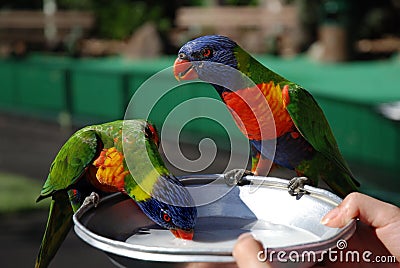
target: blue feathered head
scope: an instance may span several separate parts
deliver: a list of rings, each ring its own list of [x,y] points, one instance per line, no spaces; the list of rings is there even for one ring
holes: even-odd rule
[[[218,35],[210,35],[206,36],[203,36],[188,42],[182,46],[178,53],[178,56],[174,64],[174,74],[177,80],[191,80],[198,78],[214,85],[218,90],[222,87],[226,89],[233,90],[247,86],[249,82],[242,73],[238,71],[238,64],[237,53],[238,45],[233,41],[227,37]]]
[[[172,176],[163,176],[158,179],[153,188],[151,194],[151,198],[141,202],[137,202],[137,203],[144,213],[156,223],[161,226],[170,230],[178,238],[192,240],[194,232],[195,220],[196,222],[197,211],[192,198],[188,191],[179,180]]]

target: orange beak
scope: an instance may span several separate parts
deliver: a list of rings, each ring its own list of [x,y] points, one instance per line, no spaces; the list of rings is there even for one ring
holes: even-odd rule
[[[186,240],[191,240],[193,239],[194,231],[193,229],[189,230],[175,229],[171,229],[171,231],[176,238],[178,238]]]
[[[174,63],[173,70],[175,78],[179,81],[182,80],[192,80],[198,78],[198,75],[194,67],[190,62],[190,61],[177,58]]]

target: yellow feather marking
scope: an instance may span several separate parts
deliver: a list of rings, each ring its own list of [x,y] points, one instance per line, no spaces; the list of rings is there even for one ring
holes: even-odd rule
[[[112,147],[108,149],[103,149],[99,156],[93,163],[98,169],[96,173],[96,178],[100,184],[115,187],[121,191],[126,191],[130,196],[134,196],[135,200],[139,202],[144,201],[150,198],[150,194],[156,181],[157,181],[160,176],[160,174],[156,169],[152,169],[149,173],[140,180],[136,180],[137,185],[130,189],[126,189],[125,184],[125,178],[129,171],[125,169],[124,162],[123,164],[124,157],[122,153],[118,151],[115,147]],[[135,174],[131,174],[132,176]]]
[[[139,182],[138,180],[137,182],[138,184],[133,188],[132,188],[128,194],[132,196],[132,195],[135,196],[135,200],[139,202],[144,201],[150,198],[150,194],[155,183],[159,178],[160,176],[159,172],[155,169],[153,169],[148,175],[144,177],[144,179]]]

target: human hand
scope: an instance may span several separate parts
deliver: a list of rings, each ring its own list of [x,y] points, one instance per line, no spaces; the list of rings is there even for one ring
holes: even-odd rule
[[[358,241],[358,248],[365,250],[367,246],[371,245],[371,242],[366,235],[369,230],[375,238],[379,239],[380,243],[379,244],[384,247],[396,258],[398,263],[400,260],[400,208],[360,193],[351,193],[345,198],[341,204],[329,212],[322,218],[321,223],[327,226],[335,228],[340,228],[346,225],[352,218],[359,218],[362,223],[369,226],[359,226],[355,235]],[[367,232],[364,234],[360,232]]]
[[[322,264],[325,267],[344,267],[348,266],[354,267],[358,266],[362,267],[375,266],[378,260],[376,257],[380,257],[381,263],[383,259],[388,261],[390,257],[391,263],[384,263],[399,268],[400,252],[400,208],[359,193],[353,193],[348,195],[338,207],[334,209],[324,216],[321,222],[327,226],[337,228],[344,227],[352,218],[358,218],[361,220],[357,224],[357,229],[355,233],[347,243],[346,249],[343,249],[343,254],[350,250],[359,252],[361,257],[363,252],[370,251],[371,255],[367,254],[369,262],[360,257],[360,262],[335,262],[326,259]],[[270,267],[271,263],[261,262],[257,259],[258,252],[263,249],[262,245],[252,237],[250,233],[240,236],[233,250],[233,255],[239,268],[261,268]],[[393,263],[393,256],[397,259],[397,263]],[[315,266],[322,265],[320,263]]]

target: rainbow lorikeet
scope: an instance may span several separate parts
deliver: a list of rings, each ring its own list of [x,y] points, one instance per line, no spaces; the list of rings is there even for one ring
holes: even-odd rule
[[[317,185],[319,179],[323,179],[336,193],[343,197],[349,193],[358,190],[359,183],[355,179],[346,162],[339,151],[336,141],[329,125],[320,107],[310,93],[300,86],[288,80],[264,66],[229,38],[217,35],[199,37],[182,46],[174,63],[174,75],[179,80],[191,80],[197,78],[212,84],[231,113],[237,125],[248,138],[250,143],[260,156],[259,161],[254,161],[253,169],[259,176],[258,167],[266,166],[262,162],[272,160],[274,164],[293,170],[300,176],[293,179],[289,185],[289,193],[294,194],[301,190],[304,179],[311,180],[311,184]]]
[[[39,196],[38,201],[50,196],[52,197],[48,220],[35,267],[47,267],[71,228],[73,214],[82,204],[85,198],[93,191],[100,193],[121,192],[129,195],[149,218],[162,227],[169,229],[177,238],[192,240],[197,211],[193,199],[185,187],[168,171],[161,158],[158,151],[158,135],[154,127],[149,123],[143,120],[121,120],[99,125],[88,126],[79,130],[71,136],[61,149],[52,163],[48,177]]]

